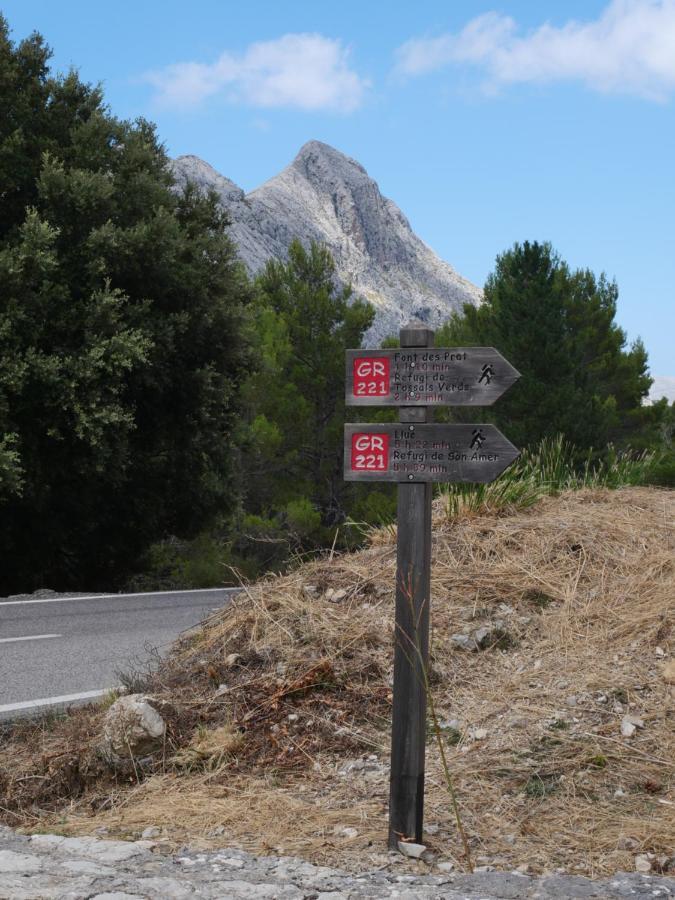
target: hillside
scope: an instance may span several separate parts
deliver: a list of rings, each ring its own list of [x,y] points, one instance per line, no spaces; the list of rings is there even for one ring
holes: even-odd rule
[[[436,706],[474,862],[509,869],[521,864],[536,872],[559,869],[594,875],[634,869],[636,856],[649,854],[653,871],[670,870],[675,837],[675,666],[673,662],[673,544],[674,494],[664,490],[631,488],[568,493],[511,515],[470,516],[449,524],[440,500],[435,507],[432,595],[432,682]],[[150,824],[162,830],[162,841],[286,852],[347,867],[392,863],[385,853],[395,548],[393,529],[375,532],[368,550],[310,562],[285,577],[272,577],[246,589],[230,610],[220,612],[182,642],[156,673],[135,687],[151,692],[168,723],[167,744],[147,765],[113,776],[97,753],[104,710],[79,710],[48,728],[23,724],[0,738],[0,821],[85,834],[104,827],[111,836],[134,836]],[[464,862],[432,734],[428,743],[427,842],[434,858]],[[479,651],[460,647],[482,625],[493,635]],[[409,861],[403,864],[415,871],[425,864]]]
[[[385,336],[397,333],[400,326],[414,317],[436,328],[465,302],[478,303],[482,292],[441,259],[412,231],[410,224],[394,202],[382,196],[377,185],[359,163],[325,144],[312,140],[303,146],[289,167],[248,194],[196,156],[182,156],[171,163],[179,185],[190,179],[203,189],[214,188],[232,221],[231,231],[241,257],[251,274],[260,270],[269,257],[285,258],[290,241],[296,237],[306,244],[313,240],[326,244],[333,255],[340,281],[352,284],[356,294],[370,301],[378,312],[375,324],[366,337],[366,343],[377,343]]]

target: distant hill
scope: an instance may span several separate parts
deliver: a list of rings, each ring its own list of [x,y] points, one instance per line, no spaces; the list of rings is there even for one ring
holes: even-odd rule
[[[296,236],[306,245],[313,239],[327,245],[333,255],[340,282],[351,283],[356,294],[370,301],[378,312],[375,324],[366,337],[366,343],[375,344],[414,317],[436,328],[465,303],[479,303],[483,292],[442,260],[412,231],[410,224],[394,202],[382,196],[377,185],[360,164],[326,144],[310,140],[286,169],[248,194],[197,156],[181,156],[171,163],[178,184],[190,179],[204,189],[213,188],[231,217],[233,238],[250,273],[258,272],[270,257],[285,258],[290,241]]]

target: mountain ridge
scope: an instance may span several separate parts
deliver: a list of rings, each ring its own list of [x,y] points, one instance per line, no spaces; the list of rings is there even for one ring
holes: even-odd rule
[[[248,193],[196,155],[179,156],[170,165],[179,186],[190,180],[203,190],[214,189],[231,220],[231,233],[249,273],[256,274],[270,257],[285,259],[290,241],[297,237],[306,246],[313,240],[326,244],[334,257],[338,281],[351,284],[355,294],[374,304],[377,319],[363,341],[371,345],[394,333],[412,318],[436,328],[465,303],[479,303],[483,292],[441,259],[415,234],[399,206],[382,195],[377,184],[358,161],[319,141],[308,141],[287,167]]]

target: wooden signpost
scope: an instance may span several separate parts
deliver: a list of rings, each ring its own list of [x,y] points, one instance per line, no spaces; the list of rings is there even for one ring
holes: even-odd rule
[[[519,377],[519,373],[494,348],[476,347],[444,348],[414,347],[406,348],[402,345],[399,349],[378,350],[346,350],[346,401],[348,405],[427,406],[451,405],[456,406],[484,406],[493,404]]]
[[[346,405],[399,406],[398,424],[345,424],[344,475],[346,480],[398,482],[398,510],[394,674],[390,784],[389,846],[396,850],[401,839],[422,843],[426,729],[426,669],[428,662],[431,549],[431,509],[433,482],[491,482],[519,455],[517,449],[491,424],[432,424],[433,405],[489,406],[517,380],[520,374],[493,348],[434,348],[434,331],[413,323],[400,330],[400,349],[346,351]]]

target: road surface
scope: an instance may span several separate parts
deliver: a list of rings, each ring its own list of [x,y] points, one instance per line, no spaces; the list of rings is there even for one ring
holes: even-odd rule
[[[119,672],[142,668],[152,655],[153,648],[164,653],[180,633],[196,625],[215,609],[223,606],[236,589],[222,589],[66,597],[58,596],[41,599],[0,600],[0,720],[49,707],[94,699],[119,683]]]

